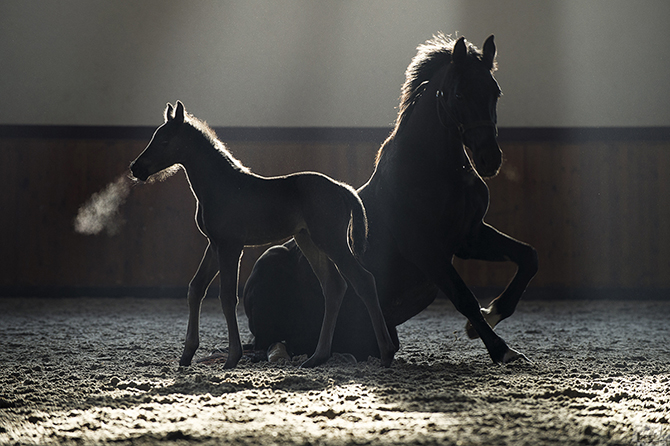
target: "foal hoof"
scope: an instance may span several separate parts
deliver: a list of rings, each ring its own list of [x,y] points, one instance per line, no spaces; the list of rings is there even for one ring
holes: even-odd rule
[[[229,351],[228,357],[223,367],[225,369],[230,369],[235,368],[242,357],[242,350],[238,353],[233,352]]]
[[[394,358],[395,350],[393,353],[386,355],[382,355],[381,362],[382,366],[386,368],[389,368],[391,365]]]
[[[224,364],[223,369],[232,369],[236,367],[239,360],[237,360],[231,359],[230,355]]]

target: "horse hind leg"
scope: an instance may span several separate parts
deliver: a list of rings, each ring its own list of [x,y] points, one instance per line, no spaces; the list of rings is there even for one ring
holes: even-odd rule
[[[196,273],[189,284],[187,300],[189,309],[189,314],[187,330],[184,349],[179,364],[181,366],[189,366],[195,353],[199,346],[199,325],[201,305],[207,290],[219,271],[219,266],[215,251],[210,243],[206,250]]]
[[[324,295],[325,303],[325,310],[318,342],[314,353],[301,367],[314,367],[324,363],[330,358],[333,337],[340,307],[347,288],[346,282],[330,259],[315,245],[311,238],[304,230],[294,236],[296,242],[307,259],[319,281]]]

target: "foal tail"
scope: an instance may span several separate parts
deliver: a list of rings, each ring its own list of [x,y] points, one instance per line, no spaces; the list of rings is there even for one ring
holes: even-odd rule
[[[368,223],[366,210],[360,197],[356,191],[351,186],[343,185],[342,196],[350,209],[351,215],[351,219],[349,225],[349,236],[351,248],[353,253],[356,258],[360,258],[366,250],[368,246],[367,235],[368,237]]]

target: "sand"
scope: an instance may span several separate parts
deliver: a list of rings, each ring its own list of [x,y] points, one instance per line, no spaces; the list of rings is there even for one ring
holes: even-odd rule
[[[381,444],[443,445],[502,444],[670,445],[670,301],[607,302],[603,301],[523,301],[515,315],[495,329],[511,346],[525,353],[533,362],[501,366],[492,364],[481,342],[467,339],[464,332],[464,318],[442,299],[399,328],[401,347],[391,368],[382,368],[375,358],[354,365],[341,356],[316,369],[298,369],[304,357],[277,364],[243,359],[237,369],[224,371],[220,362],[200,363],[188,368],[178,367],[187,317],[186,300],[163,299],[103,298],[16,299],[0,298],[0,444],[120,444],[296,444],[300,445]],[[226,344],[225,327],[217,299],[207,299],[203,307],[200,348],[197,359]]]

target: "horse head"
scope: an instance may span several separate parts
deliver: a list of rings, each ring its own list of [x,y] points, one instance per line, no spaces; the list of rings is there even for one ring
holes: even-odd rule
[[[150,176],[162,171],[176,164],[180,163],[180,153],[182,146],[179,140],[180,129],[185,120],[185,112],[183,104],[178,100],[175,107],[168,103],[164,114],[165,120],[164,124],[158,127],[148,145],[135,161],[131,163],[130,168],[132,175],[136,178],[142,181],[146,181]]]
[[[451,60],[442,83],[437,92],[438,110],[441,120],[446,127],[455,127],[460,134],[463,144],[470,150],[476,170],[483,177],[491,177],[497,175],[502,163],[502,153],[497,142],[497,101],[502,93],[493,75],[496,51],[494,37],[490,36],[485,42],[481,53],[473,48],[468,48],[463,37],[459,38],[454,45]],[[446,114],[449,119],[443,119],[441,114]]]

